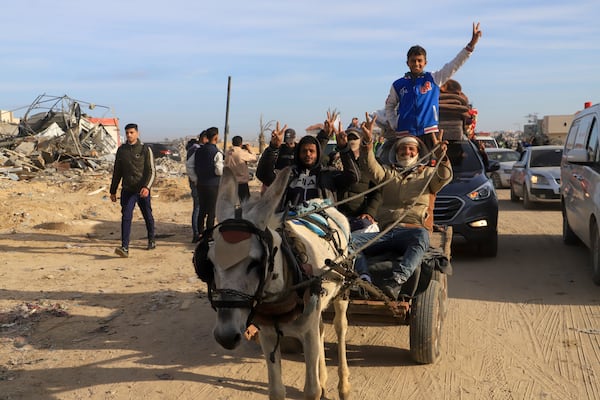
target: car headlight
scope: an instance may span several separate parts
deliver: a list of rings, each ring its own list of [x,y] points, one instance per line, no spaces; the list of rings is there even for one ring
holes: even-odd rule
[[[479,187],[471,192],[467,193],[467,197],[474,201],[484,200],[492,196],[493,193],[495,193],[493,185],[488,181]]]
[[[533,184],[548,185],[549,183],[548,179],[544,176],[543,175],[533,174],[530,179],[531,183]]]

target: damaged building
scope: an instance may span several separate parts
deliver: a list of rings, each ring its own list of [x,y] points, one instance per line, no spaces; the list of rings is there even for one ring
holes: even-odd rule
[[[74,168],[95,168],[98,162],[105,160],[112,161],[115,153],[120,144],[120,135],[117,117],[106,117],[112,110],[108,107],[74,99],[68,96],[51,96],[44,94],[37,97],[27,109],[22,118],[15,119],[12,111],[2,111],[0,129],[0,172],[16,174],[22,171],[29,172],[45,169],[48,164],[67,163]],[[89,115],[93,111],[102,111],[103,115],[98,117]]]

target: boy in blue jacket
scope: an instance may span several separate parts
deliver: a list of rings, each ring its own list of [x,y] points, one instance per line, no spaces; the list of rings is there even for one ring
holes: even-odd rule
[[[418,45],[410,48],[407,54],[407,64],[410,70],[404,76],[393,83],[385,103],[385,117],[391,128],[395,129],[396,135],[410,134],[419,137],[430,149],[432,145],[431,134],[438,132],[439,112],[439,100],[440,86],[450,79],[454,74],[469,58],[482,34],[479,23],[473,23],[472,38],[466,47],[462,49],[453,60],[443,66],[439,71],[431,72],[424,72],[427,61],[425,49]]]

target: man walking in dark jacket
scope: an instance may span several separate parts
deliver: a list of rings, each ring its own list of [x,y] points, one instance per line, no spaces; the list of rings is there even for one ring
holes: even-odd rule
[[[206,218],[206,229],[210,229],[214,226],[217,197],[221,174],[223,173],[224,161],[223,153],[218,149],[216,145],[219,139],[218,128],[212,127],[206,130],[206,135],[208,142],[196,150],[195,157],[195,170],[197,177],[197,188],[199,196],[199,203],[198,230],[201,236],[205,226],[205,216]]]
[[[156,173],[152,151],[139,140],[138,124],[126,124],[125,131],[127,141],[118,148],[116,155],[110,191],[111,201],[116,202],[116,192],[122,179],[122,185],[120,202],[122,210],[121,233],[121,247],[115,248],[115,253],[122,257],[128,257],[132,218],[134,209],[137,202],[146,224],[148,239],[148,251],[155,248],[155,228],[151,205],[150,189],[155,180]]]

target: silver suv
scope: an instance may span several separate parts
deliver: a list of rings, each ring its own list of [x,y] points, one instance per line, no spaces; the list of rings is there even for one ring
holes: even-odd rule
[[[563,240],[565,244],[575,244],[580,241],[589,248],[592,270],[592,280],[600,286],[600,148],[599,144],[600,128],[600,103],[584,109],[576,115],[569,130],[565,145],[561,162],[561,204],[563,220]]]

